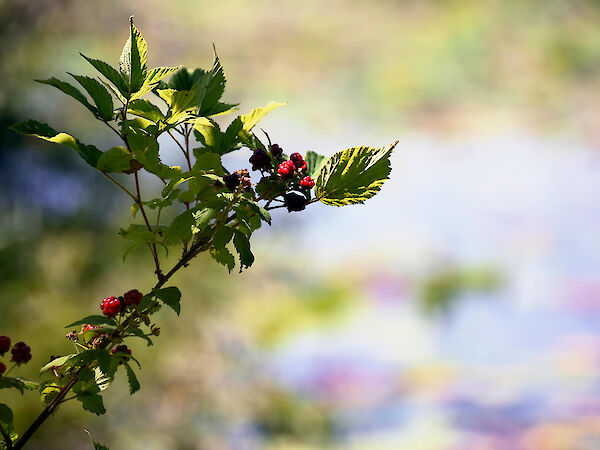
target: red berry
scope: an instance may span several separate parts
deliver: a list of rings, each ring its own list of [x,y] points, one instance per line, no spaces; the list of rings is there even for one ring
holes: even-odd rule
[[[12,357],[11,360],[12,361],[19,364],[26,363],[30,361],[32,357],[30,351],[30,347],[23,342],[17,342],[11,350]]]
[[[315,182],[310,176],[306,176],[301,180],[300,184],[301,186],[309,189],[315,186]]]
[[[299,153],[295,152],[290,155],[290,159],[295,162],[298,161],[304,161],[304,160],[303,156]]]
[[[135,304],[136,306],[140,304],[143,297],[143,294],[139,291],[136,289],[134,289],[127,292],[123,295],[124,303],[126,306],[130,306]]]
[[[0,363],[0,376],[2,376],[6,370],[6,366],[1,361]]]
[[[121,302],[116,297],[112,296],[111,297],[105,298],[103,300],[100,307],[103,312],[103,314],[109,317],[113,317],[117,315],[121,310]]]
[[[5,336],[0,336],[0,355],[2,355],[10,349],[10,347],[11,341],[9,337]]]
[[[88,324],[84,324],[80,333],[83,333],[93,329],[96,329],[97,327]]]
[[[287,178],[292,174],[295,169],[295,166],[293,161],[290,160],[282,162],[279,166],[278,171],[279,175],[283,178]]]

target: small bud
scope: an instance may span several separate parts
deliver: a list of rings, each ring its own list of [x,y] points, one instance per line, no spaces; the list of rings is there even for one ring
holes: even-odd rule
[[[155,325],[152,325],[151,330],[151,334],[155,336],[159,336],[160,334],[160,328]]]

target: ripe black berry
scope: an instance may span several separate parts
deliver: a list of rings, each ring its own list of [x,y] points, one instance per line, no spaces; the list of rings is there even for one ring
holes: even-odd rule
[[[283,153],[283,149],[277,144],[272,144],[270,147],[271,154],[276,158],[280,158],[281,157]]]
[[[30,361],[32,357],[30,351],[30,347],[23,342],[17,342],[11,350],[12,357],[11,361],[19,364],[26,363]]]
[[[10,349],[10,347],[11,341],[9,337],[5,336],[0,336],[0,355],[2,355]]]
[[[225,184],[228,189],[233,190],[239,185],[240,181],[240,177],[236,172],[232,173],[232,174],[224,176],[223,179]]]
[[[127,346],[123,344],[119,344],[112,349],[111,352],[113,354],[120,352],[122,353],[126,353],[130,355],[132,354],[132,352]]]
[[[284,203],[288,210],[288,212],[297,211],[303,211],[308,203],[308,199],[304,194],[293,192],[287,192],[284,197]]]
[[[271,168],[271,161],[269,155],[262,149],[256,149],[253,153],[249,160],[252,165],[252,170],[265,170]]]

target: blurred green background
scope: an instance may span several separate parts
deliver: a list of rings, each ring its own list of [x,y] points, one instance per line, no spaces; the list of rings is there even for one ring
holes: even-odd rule
[[[253,244],[257,261],[247,273],[231,275],[203,256],[172,280],[183,292],[182,317],[163,310],[157,320],[163,332],[152,349],[141,341],[132,349],[142,364],[142,391],[130,398],[123,378],[104,396],[109,414],[98,418],[69,403],[41,429],[31,449],[92,448],[83,429],[114,449],[399,449],[592,449],[600,436],[600,310],[595,306],[600,288],[597,229],[600,68],[600,2],[593,0],[433,0],[231,1],[148,1],[0,0],[0,210],[0,333],[30,344],[34,358],[19,374],[34,376],[51,355],[69,351],[64,324],[95,312],[101,298],[135,288],[145,291],[153,284],[150,258],[140,251],[121,261],[126,244],[116,233],[129,221],[128,200],[63,148],[22,138],[6,130],[6,125],[31,117],[107,149],[114,139],[81,113],[80,106],[59,92],[33,82],[33,78],[63,77],[66,72],[93,74],[78,52],[115,64],[127,35],[127,18],[131,15],[149,43],[149,66],[209,67],[214,43],[228,77],[225,101],[240,102],[242,113],[273,100],[290,102],[261,124],[287,152],[313,150],[327,155],[352,145],[383,146],[400,139],[391,179],[378,199],[343,210],[318,206],[301,215],[277,213],[272,229],[261,231]],[[23,429],[41,409],[37,396],[0,392],[3,401],[15,406],[17,428]],[[234,169],[247,166],[247,155],[231,161]]]

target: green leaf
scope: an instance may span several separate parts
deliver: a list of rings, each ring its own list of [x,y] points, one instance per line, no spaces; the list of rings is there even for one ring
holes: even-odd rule
[[[33,120],[27,120],[15,124],[10,127],[11,130],[26,135],[34,136],[47,141],[64,145],[72,148],[89,164],[93,167],[96,167],[97,162],[102,152],[92,145],[87,145],[83,144],[68,134],[64,133],[59,133],[47,125]]]
[[[159,146],[156,137],[148,136],[141,131],[132,128],[128,128],[126,133],[129,146],[137,161],[141,163],[146,170],[155,174],[159,173],[161,166],[159,154]]]
[[[13,413],[11,409],[8,405],[0,403],[0,422],[6,425],[11,425],[13,421]]]
[[[85,59],[109,81],[115,86],[120,94],[124,97],[129,97],[127,83],[122,74],[117,70],[105,62],[97,59],[90,58],[80,53],[83,58]]]
[[[180,66],[175,67],[160,67],[150,70],[145,78],[143,83],[139,90],[131,96],[131,100],[139,99],[152,90],[158,86],[160,81],[165,77],[178,70]]]
[[[272,101],[263,107],[256,108],[248,114],[242,115],[239,117],[244,127],[242,127],[245,132],[250,132],[252,129],[262,118],[275,109],[276,109],[287,104],[287,103],[276,102]]]
[[[231,240],[233,236],[233,230],[229,227],[223,227],[218,229],[215,233],[213,237],[213,246],[216,248],[222,248],[226,246]]]
[[[22,393],[26,390],[34,390],[38,388],[39,384],[22,377],[14,377],[0,376],[0,389],[12,388],[16,388]]]
[[[134,159],[132,154],[125,147],[117,146],[103,153],[98,160],[96,168],[103,172],[113,172],[120,173],[131,169],[130,162]]]
[[[89,325],[110,325],[115,326],[117,325],[115,320],[106,316],[100,315],[91,315],[70,324],[64,328],[69,328],[78,325],[88,324]]]
[[[110,450],[108,447],[103,444],[102,444],[98,442],[94,441],[92,442],[94,446],[94,450]]]
[[[202,152],[213,152],[217,154],[222,154],[223,144],[223,135],[218,124],[211,119],[203,118],[194,120],[194,133],[197,140],[203,145]],[[193,152],[197,158],[201,153],[196,151],[196,148]]]
[[[88,102],[87,98],[83,95],[79,89],[66,82],[61,81],[53,77],[49,79],[45,80],[34,80],[37,82],[42,84],[46,84],[57,88],[66,94],[72,97],[78,101],[82,104],[96,116],[97,110]]]
[[[153,342],[150,338],[150,337],[145,334],[142,330],[138,328],[134,328],[134,329],[130,331],[131,335],[137,337],[144,339],[147,343],[147,346],[153,346]]]
[[[270,177],[263,177],[257,184],[255,188],[258,195],[264,199],[272,199],[276,197],[285,193],[285,186],[277,175],[274,175]]]
[[[45,365],[40,369],[40,374],[42,374],[52,369],[53,368],[59,368],[76,355],[77,354],[69,354],[71,355],[67,355],[60,357],[54,359]]]
[[[135,26],[133,22],[133,16],[130,19],[130,35],[124,46],[119,62],[120,71],[129,83],[129,93],[136,93],[142,86],[147,74],[147,66],[146,62],[147,56],[147,45],[143,37],[139,31]]]
[[[305,158],[307,163],[308,169],[308,175],[314,178],[318,175],[321,169],[326,162],[326,157],[310,150],[306,152],[306,156]]]
[[[193,208],[182,213],[175,218],[165,233],[164,242],[167,245],[173,245],[183,241],[189,241],[192,236],[192,227],[195,222],[193,215],[194,210]]]
[[[215,173],[220,175],[224,175],[225,171],[222,165],[221,156],[217,153],[208,152],[204,152],[196,157],[196,161],[193,167],[193,173],[200,171],[211,171]]]
[[[384,182],[388,178],[391,171],[390,156],[397,142],[389,147],[377,149],[368,147],[356,147],[335,153],[323,166],[316,181],[315,194],[320,201],[329,205],[340,206],[361,203],[377,194]]]
[[[135,100],[130,103],[128,108],[128,112],[134,115],[148,119],[155,123],[158,123],[165,120],[164,116],[160,109],[149,101],[140,99],[141,100]]]
[[[225,247],[221,247],[219,248],[210,248],[210,254],[212,258],[217,262],[227,268],[230,273],[235,265],[235,259],[229,250]]]
[[[199,94],[199,116],[209,116],[223,111],[221,110],[216,111],[215,109],[218,105],[220,99],[224,92],[226,80],[222,66],[215,50],[214,58],[215,57],[212,69],[207,75],[207,80],[205,89]]]
[[[177,287],[169,287],[161,289],[153,289],[153,292],[156,297],[170,307],[179,315],[180,313],[180,305],[181,293]]]
[[[42,382],[39,386],[40,398],[44,407],[48,406],[54,399],[59,393],[62,387],[57,382],[50,380]]]
[[[248,205],[259,217],[270,225],[271,225],[271,216],[269,212],[263,207],[257,203],[251,200],[246,200],[244,203]]]
[[[125,367],[127,375],[130,395],[132,395],[140,389],[140,385],[138,380],[133,370],[129,364],[125,363]]]
[[[246,235],[241,232],[236,230],[234,234],[234,245],[239,255],[240,261],[240,272],[245,268],[249,268],[254,261],[254,256],[250,249],[250,244],[249,239]]]
[[[98,109],[98,113],[101,118],[105,120],[112,120],[114,107],[111,95],[101,83],[94,79],[89,77],[76,75],[69,73],[72,77],[76,79],[79,83],[88,93],[94,101]]]
[[[97,415],[102,415],[106,412],[101,395],[94,393],[84,393],[78,396],[77,395],[77,400],[81,402],[84,409]]]
[[[190,118],[194,117],[194,113],[193,111],[197,105],[196,91],[179,91],[171,89],[160,89],[156,91],[160,98],[162,98],[169,107],[169,110],[166,117],[166,122],[171,125],[174,126]]]

